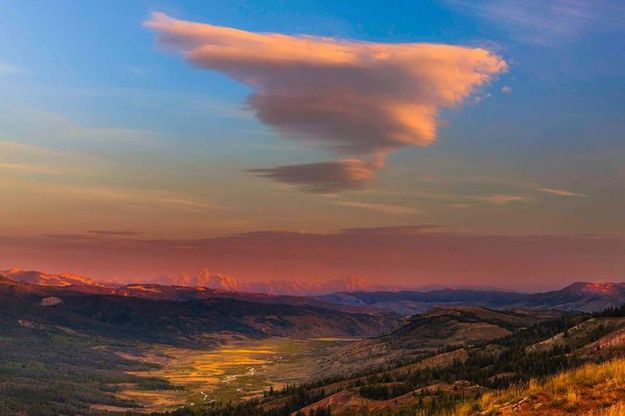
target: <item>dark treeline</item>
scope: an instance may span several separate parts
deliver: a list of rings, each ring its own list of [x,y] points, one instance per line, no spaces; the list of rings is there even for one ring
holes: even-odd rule
[[[625,304],[622,305],[618,307],[613,307],[607,308],[601,311],[594,314],[593,315],[593,316],[598,317],[625,317]]]
[[[526,380],[532,377],[541,377],[567,368],[572,364],[566,354],[568,350],[561,348],[554,348],[547,351],[527,352],[525,347],[563,331],[569,326],[579,322],[576,320],[562,319],[541,323],[506,337],[495,343],[500,347],[490,351],[480,347],[469,349],[467,360],[457,361],[446,367],[427,368],[406,373],[383,372],[369,376],[358,392],[364,397],[377,400],[387,400],[427,386],[436,382],[452,383],[456,380],[465,380],[478,385],[493,388],[501,388],[513,383]],[[503,378],[494,377],[503,373],[515,373],[514,377]]]
[[[218,404],[214,404],[207,406],[198,407],[190,406],[166,413],[153,413],[150,415],[189,416],[238,416],[242,415],[251,416],[286,416],[326,397],[326,393],[323,389],[311,392],[300,386],[301,387],[291,387],[291,395],[286,397],[286,402],[279,406],[267,409],[262,406],[262,400],[252,400],[238,403]],[[313,414],[309,412],[306,416],[326,416],[331,414],[329,409],[324,408],[315,410]]]

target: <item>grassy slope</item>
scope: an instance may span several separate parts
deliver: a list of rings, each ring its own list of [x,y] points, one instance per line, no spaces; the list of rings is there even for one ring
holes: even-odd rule
[[[617,359],[601,364],[588,364],[576,369],[561,373],[540,382],[532,379],[527,387],[513,387],[505,390],[483,395],[479,400],[462,404],[450,414],[454,416],[485,415],[505,415],[534,416],[551,415],[555,416],[566,415],[608,416],[625,414],[625,359]]]

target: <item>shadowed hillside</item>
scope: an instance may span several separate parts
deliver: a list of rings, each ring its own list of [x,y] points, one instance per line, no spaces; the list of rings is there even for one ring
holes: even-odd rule
[[[19,321],[31,323],[35,325],[60,326],[94,335],[166,343],[183,343],[190,344],[210,340],[210,334],[234,333],[250,337],[285,336],[376,336],[399,322],[395,316],[387,313],[348,312],[314,305],[287,303],[265,299],[261,302],[225,297],[182,301],[154,299],[122,295],[89,294],[13,281],[5,278],[0,278],[0,292],[2,320],[6,325],[17,325]],[[46,306],[44,299],[54,299],[54,305]]]
[[[407,324],[381,337],[363,340],[352,344],[339,354],[329,358],[322,368],[325,374],[337,372],[347,373],[374,367],[387,366],[399,361],[407,362],[440,351],[482,345],[496,339],[500,339],[541,322],[560,319],[567,314],[556,311],[517,310],[513,311],[497,311],[479,307],[460,306],[456,307],[438,307],[422,314],[411,317]]]

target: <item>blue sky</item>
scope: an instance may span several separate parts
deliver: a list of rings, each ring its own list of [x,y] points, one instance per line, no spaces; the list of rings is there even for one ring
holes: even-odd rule
[[[625,148],[622,114],[625,103],[623,8],[617,1],[527,2],[523,5],[505,0],[479,2],[445,1],[350,2],[308,1],[140,1],[86,2],[0,1],[0,137],[5,149],[0,151],[4,187],[12,202],[1,211],[4,233],[22,235],[84,231],[97,222],[100,229],[131,229],[147,236],[195,237],[261,229],[328,231],[349,227],[433,223],[467,231],[491,233],[624,233],[625,225],[619,220],[625,203],[621,162]],[[404,147],[389,154],[385,166],[365,188],[326,195],[253,175],[246,170],[318,162],[334,158],[326,148],[290,140],[271,125],[258,120],[244,104],[252,89],[220,72],[200,69],[158,43],[154,32],[143,25],[155,11],[183,20],[264,33],[319,36],[375,43],[436,43],[487,49],[507,62],[508,71],[497,74],[452,109],[441,109],[435,143],[428,146]]]

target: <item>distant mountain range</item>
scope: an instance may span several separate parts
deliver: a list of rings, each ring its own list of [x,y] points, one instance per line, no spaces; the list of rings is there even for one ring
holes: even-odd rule
[[[16,281],[49,287],[66,288],[75,292],[117,295],[166,300],[181,300],[231,298],[261,302],[279,302],[288,304],[331,305],[342,310],[351,311],[363,308],[369,310],[384,310],[405,316],[422,313],[438,306],[472,305],[496,309],[525,308],[593,312],[609,307],[616,307],[625,303],[625,283],[605,282],[578,282],[558,290],[535,293],[522,293],[491,289],[465,288],[450,289],[432,287],[426,290],[401,290],[393,287],[368,284],[363,278],[356,276],[314,284],[305,284],[295,281],[279,281],[264,283],[242,283],[231,277],[203,270],[196,277],[183,274],[173,278],[162,276],[156,279],[156,283],[110,284],[95,281],[87,277],[69,273],[58,274],[13,269],[0,272],[0,276]]]
[[[164,275],[159,276],[149,282],[131,282],[135,284],[155,284],[169,286],[200,287],[232,292],[242,292],[275,295],[302,296],[312,296],[329,294],[339,292],[374,291],[395,291],[405,289],[397,286],[371,284],[362,277],[358,276],[351,276],[341,279],[307,283],[294,280],[281,280],[262,282],[239,282],[236,278],[204,269],[196,275],[191,275],[183,273],[174,276]],[[0,271],[0,275],[16,280],[42,285],[63,287],[68,286],[122,287],[128,285],[122,281],[101,282],[83,276],[67,273],[54,274],[37,271],[28,271],[15,268],[10,270]]]
[[[205,269],[196,276],[192,276],[184,273],[174,276],[163,275],[156,278],[153,283],[182,286],[199,286],[211,289],[217,289],[236,292],[261,293],[273,295],[311,296],[328,294],[337,292],[374,291],[386,291],[401,290],[402,288],[389,285],[375,285],[368,282],[361,276],[352,276],[342,279],[330,280],[317,283],[307,283],[294,280],[282,280],[263,282],[240,282],[233,277],[217,273],[213,273]]]
[[[603,282],[577,282],[561,289],[547,292],[533,293],[508,292],[492,290],[458,289],[445,289],[423,292],[419,291],[377,292],[342,292],[316,297],[322,301],[355,306],[366,306],[389,310],[405,315],[412,315],[427,311],[437,306],[470,305],[498,309],[521,308],[546,309],[556,309],[566,311],[575,311],[594,312],[610,307],[616,307],[625,303],[625,283]]]

